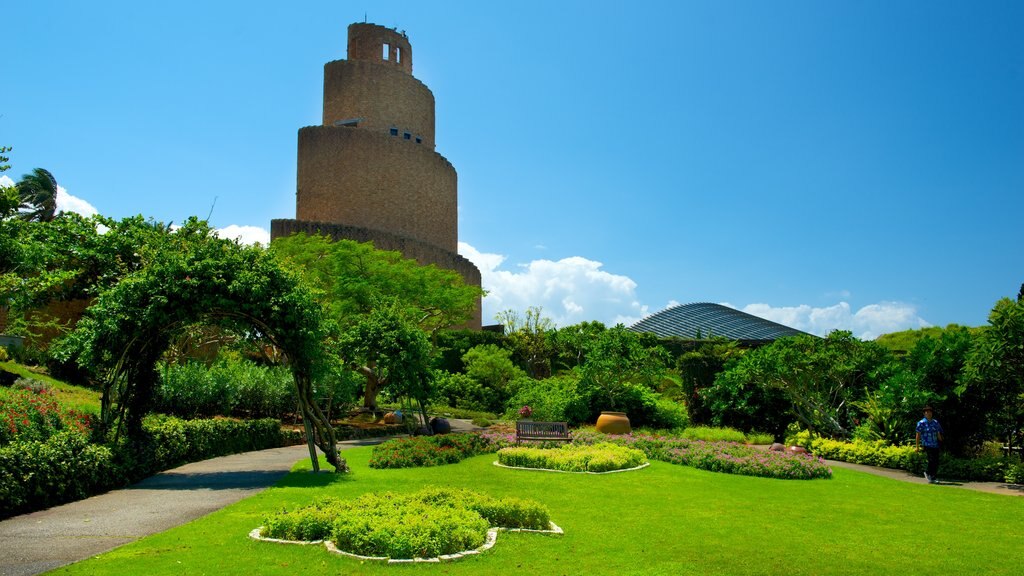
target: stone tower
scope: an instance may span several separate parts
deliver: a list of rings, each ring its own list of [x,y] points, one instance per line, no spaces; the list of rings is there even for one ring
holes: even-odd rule
[[[371,240],[378,249],[396,250],[422,264],[432,264],[459,272],[468,284],[481,286],[480,271],[470,262],[457,254],[457,175],[453,166],[435,150],[435,107],[433,93],[412,75],[413,51],[405,33],[373,24],[358,23],[348,26],[348,59],[329,62],[324,67],[323,125],[300,128],[298,140],[297,201],[296,220],[272,220],[271,229],[272,239],[301,231],[364,242]],[[480,303],[468,327],[480,329]]]

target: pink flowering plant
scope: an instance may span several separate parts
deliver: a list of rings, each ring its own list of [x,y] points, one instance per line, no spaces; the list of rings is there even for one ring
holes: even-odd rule
[[[773,452],[734,442],[692,440],[665,434],[635,433],[620,435],[606,435],[590,430],[579,430],[574,433],[574,442],[592,444],[602,442],[608,442],[641,450],[651,459],[718,472],[782,479],[827,479],[832,477],[832,471],[822,458],[811,455]]]
[[[451,434],[391,439],[374,447],[369,463],[370,468],[400,468],[434,466],[456,463],[470,456],[497,451],[498,447],[478,434],[468,433]]]
[[[524,405],[523,407],[519,409],[518,413],[519,413],[520,418],[527,418],[531,417],[533,413],[533,409],[528,405]]]

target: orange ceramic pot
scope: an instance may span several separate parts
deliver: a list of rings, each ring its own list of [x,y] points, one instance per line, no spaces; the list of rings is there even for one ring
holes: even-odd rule
[[[597,431],[606,434],[627,434],[631,432],[631,428],[630,421],[624,412],[602,412],[597,421],[596,426]]]

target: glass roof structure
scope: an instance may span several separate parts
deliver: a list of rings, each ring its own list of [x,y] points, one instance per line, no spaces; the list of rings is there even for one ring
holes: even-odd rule
[[[714,337],[723,337],[734,340],[751,341],[769,341],[788,336],[805,335],[806,333],[723,305],[711,303],[691,303],[673,306],[645,318],[629,327],[631,331],[655,334],[660,337],[677,337],[685,339],[694,339]]]

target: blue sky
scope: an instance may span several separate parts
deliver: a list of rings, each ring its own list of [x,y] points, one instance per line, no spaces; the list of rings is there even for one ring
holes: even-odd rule
[[[66,192],[64,207],[91,205],[108,216],[144,215],[167,222],[209,214],[212,225],[269,228],[270,219],[294,217],[297,130],[321,119],[323,63],[346,57],[346,26],[363,20],[407,31],[414,50],[414,75],[433,90],[437,103],[437,148],[459,172],[460,250],[485,271],[485,321],[502,309],[541,305],[560,325],[590,319],[628,322],[677,302],[719,301],[817,334],[844,327],[863,337],[928,324],[982,324],[997,298],[1015,295],[1024,277],[1020,222],[1024,200],[1024,5],[1017,1],[706,2],[192,2],[161,3],[16,1],[4,4],[0,144],[11,146],[12,179],[39,166],[52,171]]]

